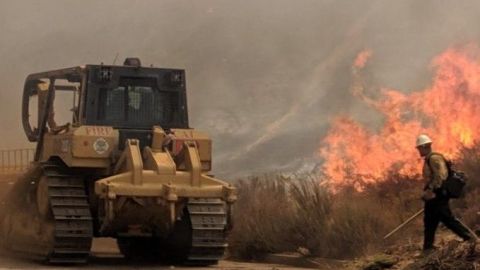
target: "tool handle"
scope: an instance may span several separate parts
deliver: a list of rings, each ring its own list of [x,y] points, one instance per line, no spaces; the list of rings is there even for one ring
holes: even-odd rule
[[[461,225],[462,224],[465,227],[476,241],[480,241],[480,240],[476,233],[469,227],[463,222],[459,219],[457,217],[457,219]]]
[[[394,234],[408,224],[413,221],[413,220],[424,212],[424,210],[423,208],[417,212],[404,222],[389,233],[386,235],[385,235],[383,239],[385,240]]]

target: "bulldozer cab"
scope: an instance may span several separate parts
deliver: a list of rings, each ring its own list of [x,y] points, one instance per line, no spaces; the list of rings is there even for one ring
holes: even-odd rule
[[[161,126],[165,129],[174,128],[188,128],[188,123],[185,88],[184,71],[122,66],[118,67],[90,66],[88,73],[88,81],[85,102],[85,109],[81,117],[86,125],[95,125],[112,126],[119,129],[145,129],[150,130],[155,125]]]
[[[153,126],[160,126],[166,130],[173,128],[188,128],[188,114],[186,97],[185,74],[184,70],[141,67],[138,61],[131,61],[127,60],[124,66],[90,65],[32,74],[27,77],[24,88],[22,113],[23,119],[23,126],[29,140],[33,142],[40,142],[45,132],[59,133],[71,126],[87,125],[92,126],[108,126],[120,130],[121,141],[133,137],[137,138],[143,146],[149,145],[151,141],[150,134]],[[118,147],[123,148],[123,142]],[[38,106],[38,110],[32,109]]]

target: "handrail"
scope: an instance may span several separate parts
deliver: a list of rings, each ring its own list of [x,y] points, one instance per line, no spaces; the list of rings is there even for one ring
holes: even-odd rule
[[[16,149],[0,150],[0,173],[11,173],[20,172],[26,170],[31,162],[34,160],[35,149],[24,148],[22,149]]]

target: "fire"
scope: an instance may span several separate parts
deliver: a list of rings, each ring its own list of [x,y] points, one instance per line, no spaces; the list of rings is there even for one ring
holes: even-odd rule
[[[361,189],[363,183],[372,183],[384,180],[385,174],[389,171],[411,176],[420,173],[421,165],[414,143],[417,136],[423,133],[432,137],[434,150],[444,153],[447,157],[454,158],[459,148],[472,146],[480,137],[480,48],[472,46],[460,48],[451,48],[442,53],[432,61],[435,73],[431,85],[425,89],[408,94],[392,89],[381,89],[380,98],[375,100],[365,96],[359,73],[365,66],[372,52],[368,50],[361,52],[353,63],[354,84],[352,88],[353,94],[385,116],[383,127],[376,131],[363,126],[348,116],[340,116],[334,119],[330,130],[323,140],[318,154],[323,160],[323,173],[333,187],[352,186]]]
[[[357,68],[364,68],[367,62],[372,55],[372,51],[370,50],[364,50],[358,54],[354,62],[354,67]]]

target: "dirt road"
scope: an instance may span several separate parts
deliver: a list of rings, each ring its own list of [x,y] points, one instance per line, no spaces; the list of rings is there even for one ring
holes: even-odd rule
[[[132,262],[125,260],[119,252],[114,239],[108,238],[98,238],[94,240],[92,250],[92,256],[88,265],[76,266],[62,266],[64,267],[46,265],[41,262],[18,257],[4,252],[0,254],[0,269],[152,269],[161,270],[166,269],[189,270],[216,269],[227,269],[231,270],[238,269],[263,269],[267,270],[274,269],[309,269],[288,266],[279,264],[253,263],[231,261],[227,260],[222,261],[217,265],[206,267],[190,267],[148,262]]]
[[[12,255],[4,253],[0,255],[0,269],[155,269],[160,270],[164,269],[191,270],[216,269],[286,269],[307,269],[305,268],[298,268],[284,265],[255,263],[237,262],[225,260],[214,266],[193,268],[194,267],[176,266],[137,262],[131,262],[127,261],[120,255],[113,239],[103,238],[95,239],[92,250],[92,256],[88,265],[82,266],[61,267],[44,265],[39,262],[26,259],[12,257]]]
[[[0,269],[155,269],[160,270],[165,269],[190,270],[213,269],[269,269],[307,269],[305,268],[299,268],[282,265],[255,263],[251,263],[228,261],[222,261],[217,265],[206,267],[191,267],[167,265],[145,262],[127,262],[119,253],[111,239],[97,239],[94,243],[92,255],[89,265],[62,267],[45,265],[40,262],[19,258],[15,258],[8,254],[0,254]]]
[[[81,266],[61,267],[40,265],[35,263],[15,260],[8,258],[0,257],[0,269],[152,269],[161,270],[165,269],[190,270],[217,269],[248,269],[259,270],[263,269],[267,270],[274,269],[306,269],[304,268],[294,268],[286,266],[264,264],[242,263],[227,261],[220,262],[219,265],[213,266],[207,268],[203,267],[199,268],[158,265],[146,265],[148,264],[135,265],[126,263],[120,260],[104,259],[99,258],[95,259],[87,266]]]

